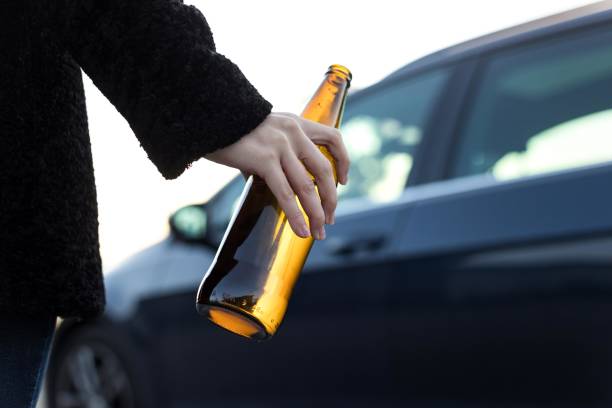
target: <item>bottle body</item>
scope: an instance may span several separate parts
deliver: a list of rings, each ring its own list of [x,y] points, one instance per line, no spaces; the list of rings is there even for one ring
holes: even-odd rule
[[[313,243],[312,237],[302,238],[294,234],[276,200],[264,181],[259,177],[251,176],[247,181],[238,210],[229,228],[223,243],[210,270],[200,287],[198,294],[198,311],[206,315],[214,322],[232,331],[250,338],[261,340],[266,338],[276,331],[285,313],[292,290]]]
[[[236,210],[213,262],[200,284],[196,304],[198,312],[206,316],[214,323],[237,334],[253,339],[262,340],[269,338],[276,332],[285,314],[292,291],[313,244],[313,237],[301,238],[294,233],[274,196],[263,180],[257,176],[251,176],[247,181]],[[345,67],[331,66],[325,79],[301,116],[329,125],[339,127],[347,91],[350,81],[350,73]],[[324,147],[318,146],[323,154],[334,164],[331,156]],[[304,215],[303,209],[297,202]]]

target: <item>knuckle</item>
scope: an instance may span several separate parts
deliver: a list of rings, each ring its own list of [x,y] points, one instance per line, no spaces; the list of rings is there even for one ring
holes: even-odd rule
[[[325,207],[332,210],[336,208],[337,202],[337,195],[334,190],[332,194],[325,196],[324,203]]]
[[[273,149],[268,148],[264,150],[261,154],[261,164],[264,165],[268,165],[273,162],[277,160],[278,156],[276,151]]]
[[[313,194],[315,191],[314,183],[310,180],[307,180],[302,182],[299,186],[299,190],[301,194],[308,195]]]
[[[285,117],[281,123],[283,128],[290,132],[292,132],[296,131],[299,127],[299,125],[296,119],[291,117]]]
[[[298,223],[304,218],[301,211],[297,209],[296,209],[289,211],[285,211],[285,215],[286,215],[288,220]]]
[[[333,213],[335,212],[337,206],[337,202],[335,199],[332,204],[327,207],[328,212]]]
[[[273,144],[282,143],[282,141],[285,137],[285,135],[280,131],[271,131],[267,136],[267,141],[273,143]]]
[[[304,219],[304,217],[300,211],[297,210],[292,213],[287,213],[286,211],[286,216],[290,223],[296,225],[300,225]]]
[[[281,132],[274,132],[270,134],[270,142],[279,150],[283,151],[289,144],[289,142],[285,133]]]
[[[326,159],[325,159],[321,162],[319,170],[323,177],[327,178],[332,177],[333,177],[333,170],[330,162]]]
[[[320,225],[324,224],[325,220],[324,211],[320,208],[310,214],[309,217],[312,223],[316,225]]]
[[[327,131],[326,138],[330,143],[335,145],[341,143],[342,139],[340,131],[336,128],[328,127]]]
[[[295,196],[293,191],[289,188],[283,188],[280,193],[280,200],[288,204],[292,204]]]

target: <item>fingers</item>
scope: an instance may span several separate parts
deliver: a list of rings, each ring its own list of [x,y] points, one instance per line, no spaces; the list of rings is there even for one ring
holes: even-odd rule
[[[312,233],[317,239],[317,233],[324,236],[323,223],[334,224],[334,214],[337,202],[337,191],[331,163],[304,132],[297,117],[289,117],[283,125],[288,137],[290,148],[288,154],[281,154],[281,158],[287,157],[286,164],[290,164],[294,170],[289,179],[301,202],[310,219]],[[310,171],[315,180],[320,198],[310,191],[314,189],[306,170]],[[324,219],[319,223],[318,219],[310,217],[318,217],[321,206],[324,214]],[[310,197],[316,198],[317,203],[312,202]],[[307,196],[309,201],[303,201]],[[296,163],[301,165],[296,167]]]
[[[343,141],[341,133],[338,129],[305,119],[296,117],[299,121],[301,127],[311,141],[317,145],[322,145],[326,147],[335,160],[338,182],[345,185],[348,181],[348,174],[350,165],[350,161],[347,149]]]
[[[296,155],[291,151],[282,156],[281,163],[290,184],[293,190],[297,195],[301,204],[308,216],[311,232],[314,238],[320,240],[325,238],[325,232],[324,225],[326,218],[326,213],[322,206],[322,202],[317,193],[314,182]],[[321,191],[319,186],[319,192]]]
[[[310,234],[309,230],[303,215],[296,202],[295,194],[288,181],[279,162],[271,162],[268,170],[262,177],[276,198],[281,208],[285,213],[290,226],[297,235],[303,238],[307,238]]]
[[[297,154],[299,158],[314,177],[317,185],[319,196],[318,200],[325,214],[325,222],[328,224],[334,224],[334,215],[337,204],[337,191],[333,175],[332,165],[329,161],[313,143],[308,138],[304,138],[298,145],[298,150]]]

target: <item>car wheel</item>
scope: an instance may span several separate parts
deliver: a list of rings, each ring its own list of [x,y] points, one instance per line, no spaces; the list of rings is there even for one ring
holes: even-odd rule
[[[134,351],[128,342],[111,329],[100,326],[84,326],[73,330],[54,347],[46,377],[46,398],[49,408],[129,408],[152,407],[151,388],[146,385],[147,380],[146,371],[142,369]]]

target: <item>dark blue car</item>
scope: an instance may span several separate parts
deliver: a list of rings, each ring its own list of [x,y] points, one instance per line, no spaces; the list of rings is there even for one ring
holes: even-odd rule
[[[393,406],[430,407],[583,407],[612,405],[612,13],[609,2],[548,18],[463,43],[413,62],[378,83],[349,96],[342,129],[352,160],[349,186],[343,187],[335,226],[328,228],[328,239],[315,243],[278,334],[266,343],[251,342],[222,330],[195,313],[195,294],[201,278],[210,265],[244,183],[239,176],[206,203],[185,207],[171,217],[172,232],[165,240],[137,254],[106,276],[108,307],[104,318],[84,323],[64,320],[57,334],[47,380],[47,397],[52,408],[85,407],[266,407],[331,406],[370,407]]]

